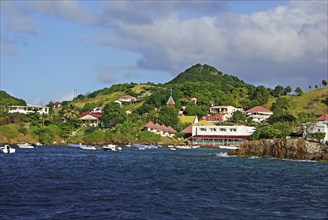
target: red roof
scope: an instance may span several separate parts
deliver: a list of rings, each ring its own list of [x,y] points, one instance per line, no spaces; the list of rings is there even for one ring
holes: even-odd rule
[[[255,107],[254,107],[246,111],[246,113],[251,113],[262,112],[266,112],[270,113],[273,112],[267,109],[262,106],[257,106]]]
[[[318,118],[317,119],[317,120],[322,121],[328,121],[328,113],[327,113],[323,115]]]
[[[60,102],[55,102],[54,105],[60,105],[62,103]]]
[[[189,126],[185,128],[185,129],[180,132],[184,133],[192,133],[192,125],[189,125]]]
[[[83,114],[82,112],[78,118],[85,117],[83,116],[90,115],[98,119],[100,119],[102,115],[101,113],[97,113],[83,112]]]
[[[223,121],[223,115],[219,114],[215,114],[217,115],[206,116],[202,116],[201,119],[201,120],[212,121]]]

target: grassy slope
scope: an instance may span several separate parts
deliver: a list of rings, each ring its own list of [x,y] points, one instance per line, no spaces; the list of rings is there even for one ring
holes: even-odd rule
[[[327,106],[320,102],[324,99],[324,98],[328,96],[328,88],[320,88],[322,89],[313,90],[303,94],[304,95],[298,96],[294,95],[290,96],[283,96],[290,100],[290,108],[289,112],[294,115],[297,116],[299,113],[304,112],[309,113],[313,113],[318,116],[328,112],[328,110]],[[264,106],[267,108],[271,108],[272,104],[276,101],[276,98],[271,98],[267,104]]]

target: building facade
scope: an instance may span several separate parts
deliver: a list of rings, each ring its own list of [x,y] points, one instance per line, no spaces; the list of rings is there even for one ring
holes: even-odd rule
[[[28,105],[26,106],[10,106],[8,110],[8,113],[19,113],[26,114],[36,112],[40,114],[49,114],[49,107],[33,105]]]
[[[199,145],[205,147],[231,146],[239,146],[253,134],[255,130],[255,127],[247,126],[192,126],[192,135],[189,139],[192,145]]]

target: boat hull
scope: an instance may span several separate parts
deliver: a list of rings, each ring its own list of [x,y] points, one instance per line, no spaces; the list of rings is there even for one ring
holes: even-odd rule
[[[10,147],[6,145],[7,146],[1,147],[0,148],[0,152],[5,153],[3,154],[15,153],[16,149]]]

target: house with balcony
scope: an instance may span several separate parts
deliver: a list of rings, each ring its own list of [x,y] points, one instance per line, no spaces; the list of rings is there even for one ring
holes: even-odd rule
[[[210,106],[209,112],[214,114],[218,114],[222,115],[223,119],[223,121],[227,121],[231,119],[233,115],[233,113],[237,111],[244,112],[242,108],[237,108],[233,106],[212,106],[211,108]]]
[[[45,106],[31,105],[28,104],[27,106],[9,106],[8,113],[20,113],[25,114],[32,113],[36,112],[40,114],[49,114],[49,110],[50,108]]]
[[[252,119],[252,121],[257,122],[263,122],[267,120],[273,113],[273,112],[267,109],[262,106],[256,106],[246,111],[246,115],[247,117]]]
[[[85,112],[81,114],[80,115],[77,120],[83,121],[82,122],[84,126],[98,127],[100,125],[100,121],[102,114],[100,113]]]

